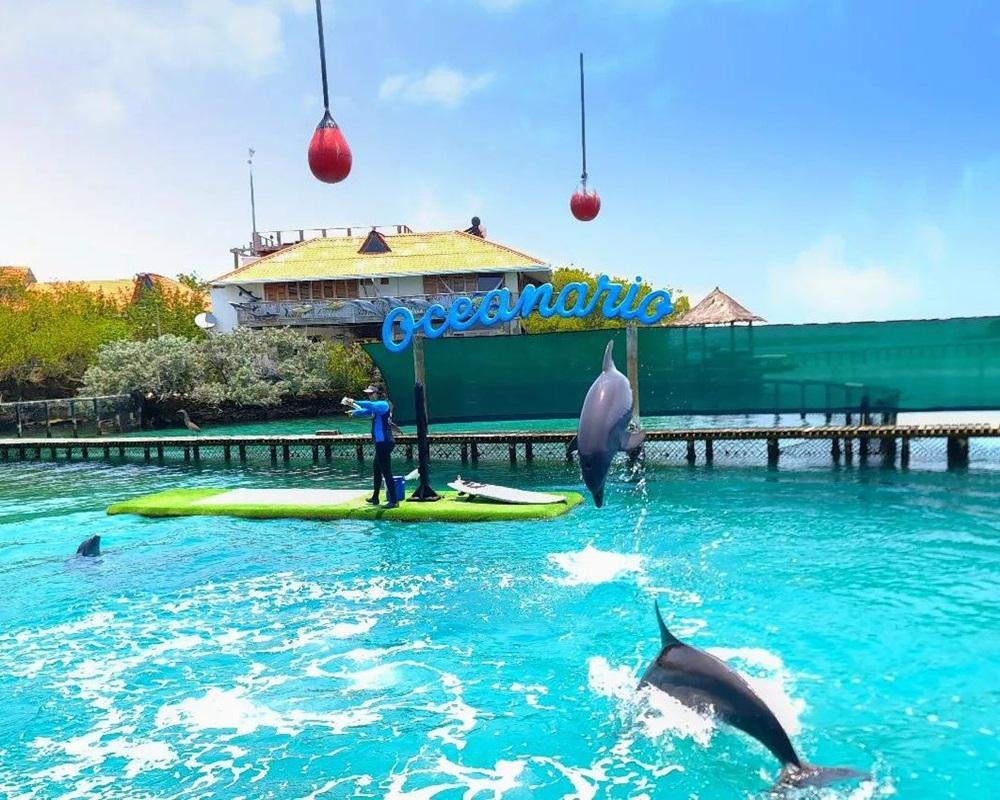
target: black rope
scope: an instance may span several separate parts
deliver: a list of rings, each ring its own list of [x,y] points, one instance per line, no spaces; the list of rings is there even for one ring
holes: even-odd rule
[[[580,94],[581,116],[581,135],[582,157],[582,172],[581,179],[584,189],[586,188],[587,177],[586,150],[585,102],[584,85],[584,77],[583,54],[581,51],[579,58],[580,74]]]
[[[324,107],[325,111],[329,114],[329,101],[325,50],[324,33],[322,15],[321,0],[316,0],[316,10],[321,66],[322,80]]]

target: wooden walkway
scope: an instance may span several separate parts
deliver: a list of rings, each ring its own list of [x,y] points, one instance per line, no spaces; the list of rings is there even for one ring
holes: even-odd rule
[[[310,435],[263,436],[214,436],[208,435],[72,438],[0,439],[0,462],[19,460],[55,460],[133,458],[146,461],[181,458],[186,462],[199,462],[205,457],[243,463],[265,457],[275,463],[310,457],[314,462],[354,456],[359,462],[371,457],[372,449],[368,435],[343,435],[321,431]],[[863,464],[874,451],[885,462],[908,466],[913,441],[944,440],[948,467],[960,467],[968,464],[970,438],[1000,438],[1000,425],[977,424],[973,425],[889,425],[676,429],[647,431],[647,453],[661,443],[684,443],[687,463],[713,463],[716,447],[738,442],[766,441],[766,463],[777,466],[783,448],[796,443],[826,441],[832,463],[851,463],[856,455]],[[462,462],[477,462],[484,457],[504,457],[513,463],[536,460],[536,448],[543,448],[550,459],[553,452],[563,453],[572,432],[430,433],[429,440],[434,461],[440,458],[435,449],[453,451]],[[397,436],[397,456],[413,459],[416,448],[416,435]]]

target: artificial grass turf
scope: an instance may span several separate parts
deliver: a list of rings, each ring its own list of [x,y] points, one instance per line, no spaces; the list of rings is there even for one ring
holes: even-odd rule
[[[348,502],[331,504],[223,503],[200,505],[196,501],[226,493],[228,489],[174,489],[113,504],[106,512],[111,515],[134,514],[151,517],[199,516],[204,515],[266,519],[289,518],[325,520],[350,519],[386,520],[415,522],[426,521],[471,522],[535,519],[547,519],[563,515],[582,502],[583,496],[575,492],[553,492],[566,498],[566,503],[539,505],[517,505],[461,498],[453,491],[440,492],[442,500],[431,502],[403,502],[396,509],[369,506],[360,498]]]

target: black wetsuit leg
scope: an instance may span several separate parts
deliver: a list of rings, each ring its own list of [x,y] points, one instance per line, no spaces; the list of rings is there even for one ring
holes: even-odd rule
[[[385,480],[387,496],[390,503],[397,503],[400,499],[396,497],[390,455],[394,447],[394,443],[380,442],[375,444],[374,485],[373,497],[377,500],[380,492],[383,476]]]

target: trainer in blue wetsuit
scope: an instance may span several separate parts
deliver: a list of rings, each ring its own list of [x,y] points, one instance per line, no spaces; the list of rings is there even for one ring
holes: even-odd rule
[[[400,499],[396,495],[390,456],[394,446],[394,441],[391,418],[391,406],[386,400],[381,398],[381,392],[377,386],[371,385],[364,391],[369,399],[355,402],[355,407],[350,413],[351,417],[372,418],[371,434],[375,449],[373,476],[373,495],[366,501],[370,504],[378,505],[382,484],[384,478],[388,500],[386,508],[396,508]]]

